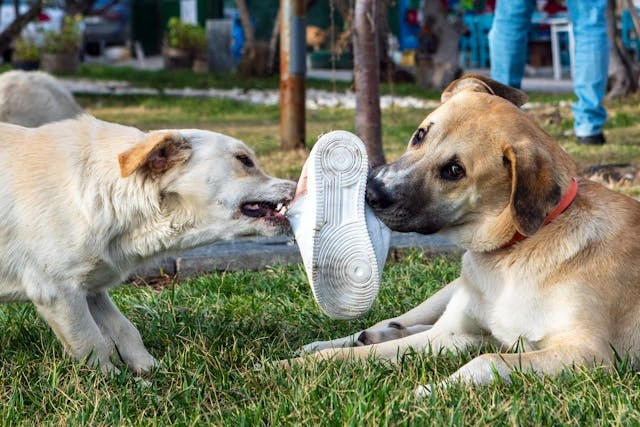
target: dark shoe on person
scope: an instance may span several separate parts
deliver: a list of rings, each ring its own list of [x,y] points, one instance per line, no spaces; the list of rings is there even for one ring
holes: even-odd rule
[[[604,137],[603,133],[598,133],[598,134],[582,137],[577,137],[577,144],[582,145],[603,145],[606,141],[605,137]]]

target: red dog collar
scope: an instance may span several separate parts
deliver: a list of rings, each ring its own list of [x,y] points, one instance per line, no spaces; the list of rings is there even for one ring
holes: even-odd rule
[[[578,190],[578,186],[576,178],[572,178],[568,189],[563,197],[559,203],[552,212],[548,215],[543,224],[543,226],[548,224],[553,221],[556,217],[565,211],[571,204],[575,198]],[[518,242],[523,240],[529,236],[524,235],[517,231],[516,232],[510,241],[509,241],[500,248],[505,248],[510,246]]]

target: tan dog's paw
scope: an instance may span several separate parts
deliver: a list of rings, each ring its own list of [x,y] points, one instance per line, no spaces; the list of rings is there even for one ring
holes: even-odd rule
[[[288,371],[292,370],[293,366],[302,366],[304,362],[304,357],[298,357],[296,358],[279,360],[277,363],[279,367],[284,369]]]
[[[371,345],[402,338],[430,329],[433,325],[415,325],[407,327],[397,322],[393,321],[384,326],[372,328],[363,331],[358,337],[354,346]]]
[[[425,385],[421,385],[416,388],[414,392],[414,395],[416,399],[420,399],[425,398],[430,396],[433,390],[436,386],[432,384],[427,384]]]
[[[311,354],[327,348],[331,348],[331,341],[316,341],[309,344],[305,345],[296,352],[301,355]]]

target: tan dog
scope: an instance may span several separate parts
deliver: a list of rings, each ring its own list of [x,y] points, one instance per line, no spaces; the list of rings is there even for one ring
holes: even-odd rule
[[[399,160],[376,171],[368,183],[367,198],[377,215],[392,229],[427,234],[440,233],[465,249],[461,276],[413,310],[342,339],[306,345],[307,358],[340,359],[373,357],[395,361],[409,349],[424,352],[459,351],[488,344],[497,346],[501,353],[483,354],[457,370],[448,380],[488,385],[497,375],[508,381],[511,370],[518,369],[551,375],[573,365],[612,365],[615,352],[639,357],[640,351],[640,203],[593,182],[573,178],[576,173],[573,161],[529,115],[517,108],[526,98],[523,93],[479,76],[469,76],[453,82],[442,95],[443,104],[422,122],[411,139],[408,150]],[[430,389],[419,387],[418,396]]]
[[[6,122],[28,127],[36,127],[48,123],[75,117],[83,113],[83,109],[78,105],[70,91],[63,86],[56,78],[44,72],[38,71],[22,71],[14,70],[0,74],[0,122]]]
[[[122,282],[134,268],[151,258],[238,236],[281,233],[289,228],[287,220],[276,211],[276,206],[292,199],[294,183],[269,177],[257,167],[254,155],[243,143],[230,137],[208,131],[192,130],[161,131],[146,133],[134,128],[107,123],[84,114],[78,118],[30,129],[8,124],[0,125],[0,301],[30,300],[73,356],[99,365],[103,371],[113,371],[121,361],[137,372],[149,371],[157,362],[147,351],[137,330],[118,310],[108,297],[108,289]]]

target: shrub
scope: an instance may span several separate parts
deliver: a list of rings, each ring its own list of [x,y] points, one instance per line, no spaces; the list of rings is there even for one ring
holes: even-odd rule
[[[74,53],[79,50],[82,39],[79,26],[81,16],[77,15],[75,16],[65,16],[63,21],[62,28],[58,31],[49,30],[44,33],[43,52],[56,54],[61,53]]]
[[[206,51],[206,47],[207,43],[205,30],[201,27],[197,25],[187,23],[176,17],[172,17],[168,22],[167,27],[167,42],[169,47],[180,49],[188,51],[196,57],[203,56]]]
[[[16,40],[14,47],[13,57],[12,57],[14,61],[32,61],[36,62],[40,60],[40,49],[33,41],[25,37],[21,37]]]

